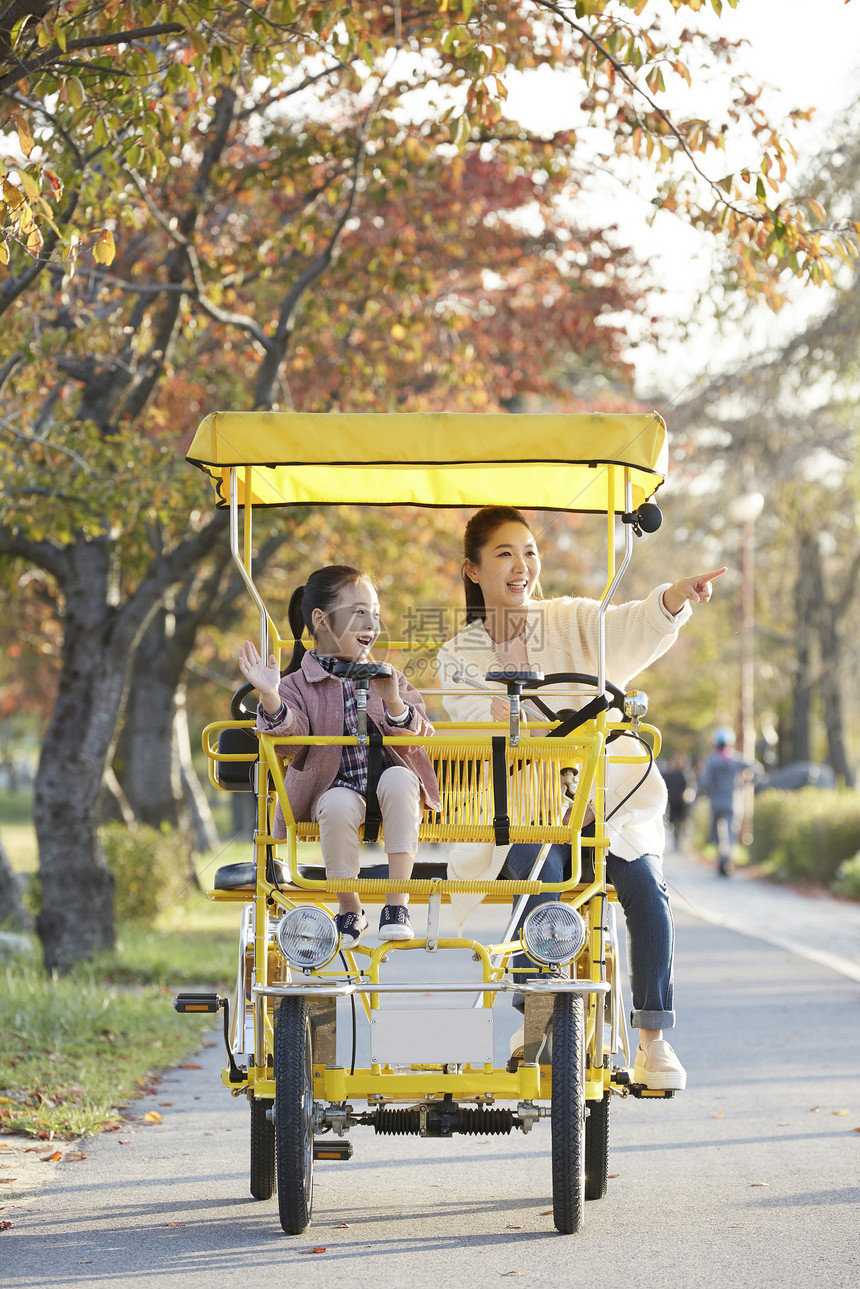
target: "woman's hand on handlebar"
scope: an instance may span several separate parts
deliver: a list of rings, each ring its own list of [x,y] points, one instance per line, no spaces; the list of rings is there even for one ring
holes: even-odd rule
[[[259,691],[262,704],[266,711],[273,713],[278,711],[282,702],[279,691],[280,673],[275,655],[270,655],[268,666],[264,663],[255,645],[250,641],[245,641],[239,651],[239,668],[246,681],[251,684]]]
[[[663,603],[668,612],[675,615],[681,610],[687,601],[700,602],[704,603],[710,600],[712,593],[712,582],[727,571],[726,566],[708,573],[680,579],[663,593]]]

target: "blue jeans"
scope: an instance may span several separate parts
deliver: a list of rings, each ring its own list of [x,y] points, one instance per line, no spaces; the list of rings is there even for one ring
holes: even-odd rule
[[[630,1022],[633,1028],[666,1029],[674,1027],[673,991],[674,924],[660,856],[645,854],[631,862],[610,854],[606,856],[607,881],[615,887],[627,924],[628,969],[632,999]],[[571,852],[569,845],[552,845],[543,866],[540,880],[558,883],[569,876]],[[539,844],[514,844],[507,854],[507,869],[518,877],[527,877],[540,849]],[[528,912],[539,905],[559,898],[557,892],[528,896],[517,930]],[[523,953],[512,957],[511,967],[531,969],[529,975],[538,974],[535,964]],[[517,974],[516,979],[523,980],[529,977]]]

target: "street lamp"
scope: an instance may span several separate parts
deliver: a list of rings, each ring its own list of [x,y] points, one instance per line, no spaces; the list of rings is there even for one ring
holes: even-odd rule
[[[749,764],[754,763],[756,746],[755,725],[755,525],[764,505],[764,498],[760,492],[750,490],[734,498],[729,507],[729,516],[741,528],[741,609],[740,632],[741,653],[740,668],[739,720],[742,758]],[[745,773],[742,782],[742,798],[743,806],[739,840],[747,846],[751,843],[753,835],[754,782],[751,774]]]

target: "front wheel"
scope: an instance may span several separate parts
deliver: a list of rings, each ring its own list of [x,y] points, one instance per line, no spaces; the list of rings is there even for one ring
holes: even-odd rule
[[[275,1129],[268,1113],[274,1103],[270,1100],[253,1098],[251,1102],[251,1144],[250,1167],[250,1190],[253,1197],[259,1200],[269,1200],[276,1191],[276,1162]]]
[[[274,1047],[275,1104],[275,1134],[279,1215],[283,1230],[288,1234],[301,1234],[307,1227],[311,1219],[313,1188],[313,1082],[311,1029],[307,998],[283,998],[278,1009]]]
[[[553,1214],[555,1227],[563,1234],[577,1233],[582,1227],[585,1192],[584,1008],[582,998],[569,994],[558,994],[555,999],[553,1014],[552,1047],[552,1089],[551,1114]]]

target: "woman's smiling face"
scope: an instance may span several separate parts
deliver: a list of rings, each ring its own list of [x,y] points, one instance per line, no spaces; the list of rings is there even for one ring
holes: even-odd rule
[[[494,529],[481,549],[479,561],[466,560],[465,574],[480,587],[488,611],[498,611],[522,609],[528,604],[540,576],[541,564],[534,536],[525,525],[513,521],[504,523]]]

